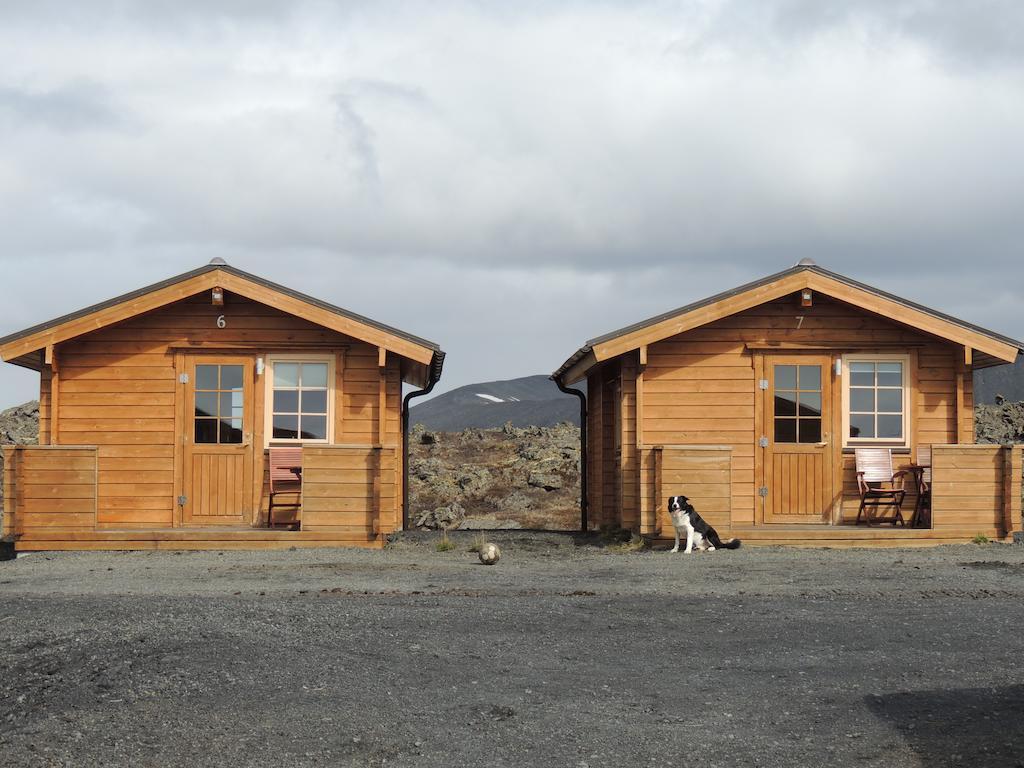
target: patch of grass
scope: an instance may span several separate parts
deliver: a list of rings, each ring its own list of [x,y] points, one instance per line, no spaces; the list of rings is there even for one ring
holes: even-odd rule
[[[649,548],[649,542],[636,533],[629,533],[628,538],[619,538],[608,544],[606,550],[616,553],[629,553],[641,551]]]
[[[441,540],[436,544],[436,552],[445,552],[450,551],[456,547],[455,543],[449,538],[447,530],[443,530]]]
[[[487,542],[484,534],[480,533],[473,541],[467,551],[471,553],[479,553]]]
[[[981,544],[985,544],[989,543],[989,539],[983,534],[979,533],[974,536],[972,540],[973,543],[981,545]]]

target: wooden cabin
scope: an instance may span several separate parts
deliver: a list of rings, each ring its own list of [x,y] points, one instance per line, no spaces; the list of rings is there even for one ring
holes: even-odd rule
[[[588,341],[552,375],[561,386],[586,381],[586,512],[590,528],[621,527],[655,539],[672,539],[672,526],[666,510],[668,496],[682,494],[722,533],[753,543],[826,545],[923,544],[969,540],[978,535],[998,540],[1021,528],[1021,448],[974,444],[972,373],[975,369],[1015,362],[1021,343],[841,276],[805,260],[791,269]],[[931,512],[926,527],[855,526],[860,500],[853,454],[858,446],[890,449],[895,470],[911,465],[924,447],[931,449]],[[909,520],[917,505],[916,486],[908,479],[903,515]]]
[[[235,548],[356,545],[377,546],[403,522],[403,383],[428,389],[439,379],[445,354],[435,344],[246,273],[217,259],[205,267],[0,339],[2,360],[40,372],[40,445],[4,448],[4,537],[20,551],[66,549]],[[301,446],[301,467],[275,498],[273,528],[268,524],[268,451],[276,447]]]

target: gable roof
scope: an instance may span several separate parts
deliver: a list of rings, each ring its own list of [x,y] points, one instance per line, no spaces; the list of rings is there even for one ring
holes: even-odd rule
[[[551,375],[566,385],[581,380],[593,365],[641,347],[796,292],[808,288],[874,313],[881,314],[897,322],[979,351],[983,357],[975,362],[975,367],[1015,362],[1018,353],[1024,351],[1024,343],[985,329],[825,269],[805,259],[792,268],[591,339]]]
[[[214,287],[219,287],[336,331],[372,343],[398,355],[437,369],[438,358],[443,360],[444,354],[437,344],[277,284],[228,265],[220,259],[214,259],[208,265],[12,334],[0,339],[0,358],[8,361],[170,304]]]

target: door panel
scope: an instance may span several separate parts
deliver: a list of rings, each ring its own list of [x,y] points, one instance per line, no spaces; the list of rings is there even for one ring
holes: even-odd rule
[[[762,448],[765,483],[767,491],[764,501],[764,520],[768,523],[822,523],[829,522],[833,499],[833,477],[830,447],[833,391],[830,358],[817,356],[799,356],[789,357],[768,356],[764,363],[769,386],[763,406],[767,446]]]
[[[252,435],[253,411],[253,365],[250,359],[239,357],[205,356],[188,357],[186,368],[189,378],[186,388],[186,414],[183,439],[183,471],[185,503],[182,518],[183,525],[243,525],[251,521],[252,489],[253,456]]]

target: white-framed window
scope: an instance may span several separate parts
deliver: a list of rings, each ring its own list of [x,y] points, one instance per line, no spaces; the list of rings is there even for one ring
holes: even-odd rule
[[[333,442],[334,400],[334,355],[273,355],[268,358],[266,368],[266,415],[265,432],[267,444],[292,444],[329,443]]]
[[[911,359],[909,355],[878,354],[852,355],[843,355],[843,421],[844,447],[871,444],[899,447],[909,447],[911,410],[910,371]]]

